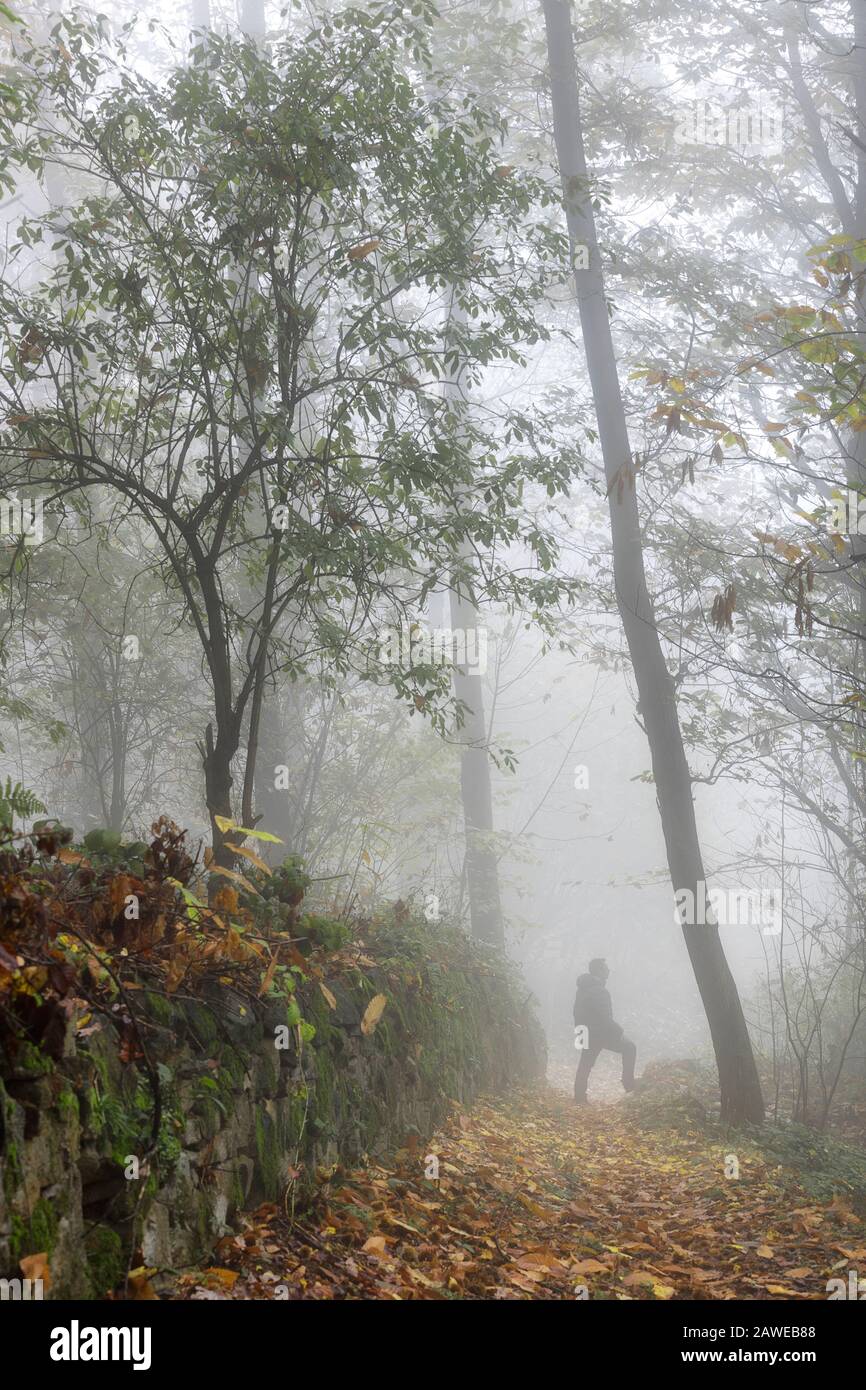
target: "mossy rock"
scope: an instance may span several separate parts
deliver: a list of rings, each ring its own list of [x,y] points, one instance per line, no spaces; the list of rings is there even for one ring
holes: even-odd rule
[[[329,951],[337,951],[347,944],[351,937],[350,929],[345,922],[320,915],[310,914],[302,919],[300,930],[314,946],[319,946]]]
[[[126,1263],[122,1242],[118,1233],[105,1225],[97,1225],[87,1232],[84,1242],[87,1265],[87,1277],[91,1296],[95,1299],[100,1299],[117,1287],[126,1274]]]
[[[44,1252],[50,1256],[56,1242],[59,1219],[58,1214],[51,1202],[41,1197],[35,1204],[29,1223],[28,1242],[31,1248],[22,1252],[26,1254]]]

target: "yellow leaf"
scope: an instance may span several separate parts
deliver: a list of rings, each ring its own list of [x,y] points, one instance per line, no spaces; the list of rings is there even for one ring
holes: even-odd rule
[[[61,862],[78,865],[88,863],[86,856],[78,852],[65,848],[58,849],[57,857]]]
[[[261,896],[252,884],[240,874],[232,870],[218,865],[212,864],[209,868],[208,872],[212,874],[224,876],[242,885],[248,892],[252,893],[256,896]]]
[[[277,950],[272,958],[264,975],[258,991],[259,996],[266,994],[273,980],[278,961],[279,950]]]
[[[142,1267],[138,1270],[130,1272],[129,1281],[129,1290],[132,1301],[147,1301],[158,1300],[158,1296],[151,1283],[149,1276],[157,1273],[156,1269],[148,1270]]]
[[[236,828],[236,823],[232,819],[217,815],[214,815],[214,822],[218,829],[224,834],[232,829]]]
[[[337,1002],[335,997],[331,991],[321,982],[319,982],[319,987],[322,994],[331,1009],[336,1010],[337,1006]]]
[[[380,245],[380,239],[374,238],[349,249],[347,253],[349,259],[353,261],[360,261],[377,249]]]
[[[253,851],[246,847],[233,844],[232,848],[234,853],[242,857],[252,863],[267,875],[272,876],[272,869]]]
[[[281,838],[274,835],[269,832],[253,829],[241,827],[242,832],[246,836],[264,841],[270,843],[283,844],[284,842]]]
[[[530,1213],[541,1219],[549,1219],[552,1214],[539,1204],[535,1202],[523,1193],[517,1193],[517,1199]]]
[[[361,1024],[361,1030],[364,1035],[372,1034],[381,1017],[387,1002],[387,997],[381,993],[374,996],[370,1001],[365,1011]]]

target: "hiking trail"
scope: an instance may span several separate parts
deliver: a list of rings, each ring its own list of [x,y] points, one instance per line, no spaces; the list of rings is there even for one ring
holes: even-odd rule
[[[579,1110],[562,1090],[548,1085],[481,1101],[467,1110],[456,1105],[444,1127],[426,1144],[413,1134],[388,1167],[376,1162],[362,1168],[316,1173],[320,1191],[314,1205],[293,1219],[290,1191],[283,1205],[266,1205],[244,1215],[242,1233],[221,1239],[209,1269],[183,1273],[166,1288],[152,1270],[137,1272],[141,1295],[176,1298],[391,1299],[826,1299],[826,1280],[866,1256],[866,1231],[843,1198],[821,1203],[793,1193],[783,1168],[745,1140],[735,1149],[739,1178],[724,1177],[729,1146],[697,1123],[654,1128],[641,1121],[633,1100],[595,1103]]]

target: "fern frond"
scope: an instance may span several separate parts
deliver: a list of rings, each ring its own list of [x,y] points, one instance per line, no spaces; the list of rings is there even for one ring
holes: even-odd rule
[[[0,825],[11,827],[16,817],[20,819],[28,819],[37,814],[45,813],[47,808],[35,794],[17,781],[13,784],[11,777],[7,776],[5,786],[0,782]]]

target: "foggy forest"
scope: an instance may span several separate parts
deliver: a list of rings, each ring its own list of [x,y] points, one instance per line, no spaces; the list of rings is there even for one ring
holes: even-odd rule
[[[740,1360],[814,1360],[817,1303],[866,1297],[866,0],[235,0],[3,3],[0,31],[0,1300],[47,1304],[41,1364],[120,1358],[153,1369],[141,1330],[165,1305],[241,1303],[319,1301],[576,1303],[569,1326],[657,1327]],[[740,1303],[809,1303],[758,1318]]]

